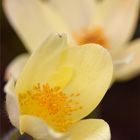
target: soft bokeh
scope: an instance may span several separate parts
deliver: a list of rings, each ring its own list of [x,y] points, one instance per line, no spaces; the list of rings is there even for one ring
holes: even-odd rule
[[[108,92],[105,96],[101,103],[96,110],[98,111],[100,108],[100,118],[102,118],[106,120],[110,125],[112,133],[112,140],[125,140],[140,139],[140,132],[139,134],[140,126],[140,76],[137,76],[136,78],[130,81],[123,83],[115,83]],[[5,83],[4,78],[4,73],[7,66],[12,59],[19,54],[25,52],[23,45],[9,24],[6,19],[2,11],[1,18],[1,27],[0,31],[2,36],[1,39],[1,49],[0,53],[1,61],[0,71],[1,85],[0,84],[1,90],[1,116],[0,114],[1,120],[0,124],[1,126],[0,130],[1,136],[2,136],[8,132],[12,127],[8,119],[5,109],[4,100],[5,102],[5,94],[3,91],[3,87]],[[133,38],[140,37],[140,20],[139,20],[136,32]],[[94,114],[92,114],[88,117],[94,116]]]

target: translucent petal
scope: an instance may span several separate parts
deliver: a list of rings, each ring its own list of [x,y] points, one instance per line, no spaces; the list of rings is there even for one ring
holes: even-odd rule
[[[121,64],[115,65],[114,70],[114,78],[116,78],[116,80],[127,80],[132,78],[138,75],[139,73],[140,75],[140,39],[136,39],[126,46],[124,48],[122,51],[123,52],[120,52],[116,58],[116,61],[121,59],[123,61],[127,63],[123,63]]]
[[[32,87],[34,83],[46,83],[49,78],[54,72],[56,68],[56,64],[57,66],[59,63],[57,59],[59,58],[57,57],[64,48],[65,47],[67,46],[66,41],[66,37],[65,35],[53,34],[51,35],[50,35],[44,44],[40,47],[35,50],[27,62],[24,68],[23,69],[22,73],[20,77],[17,82],[16,87],[16,91],[17,93],[24,92],[28,90]]]
[[[12,61],[8,66],[6,70],[5,77],[6,80],[8,80],[12,77],[16,80],[17,80],[26,62],[29,56],[28,54],[23,54],[18,56],[13,60]]]
[[[78,100],[82,108],[82,109],[72,113],[74,114],[72,115],[75,119],[82,118],[90,113],[99,103],[100,102],[109,86],[112,75],[112,64],[110,56],[105,49],[104,49],[96,44],[90,44],[88,45],[84,45],[79,48],[75,48],[69,49],[66,52],[65,62],[67,65],[72,67],[74,72],[74,75],[71,81],[64,90],[65,92],[72,93],[77,93],[81,94],[77,97],[73,97],[73,100]]]
[[[50,128],[49,127],[44,121],[36,117],[27,115],[24,115],[20,116],[20,130],[23,134],[24,132],[28,134],[37,140],[59,140],[61,138],[65,137],[65,134],[64,133],[60,133],[55,131]]]
[[[82,28],[89,25],[91,23],[94,11],[93,13],[93,1],[91,0],[72,0],[68,1],[64,0],[52,0],[45,3],[48,3],[46,4],[52,6],[65,20],[72,30],[79,30],[82,26]]]
[[[4,0],[3,4],[5,12],[12,26],[14,27],[15,31],[16,31],[29,51],[33,51],[34,49],[35,48],[41,45],[49,34],[53,32],[58,32],[62,33],[63,32],[67,33],[69,32],[65,24],[57,13],[51,8],[44,4],[44,2],[40,0],[16,0]]]
[[[82,120],[72,126],[68,131],[71,137],[71,139],[69,140],[110,140],[111,138],[110,134],[110,130],[109,126],[104,120],[98,119],[84,119],[86,120]]]
[[[10,79],[6,85],[4,89],[4,90],[6,94],[6,108],[8,115],[9,118],[11,123],[17,128],[19,128],[19,110],[17,97],[15,91],[15,83],[13,79]]]
[[[102,1],[96,1],[96,8],[95,6],[96,17],[95,21],[97,25],[103,26],[105,30],[105,32],[109,40],[110,45],[112,48],[113,49],[120,47],[131,38],[134,32],[136,27],[139,14],[140,2],[139,0],[104,0]]]

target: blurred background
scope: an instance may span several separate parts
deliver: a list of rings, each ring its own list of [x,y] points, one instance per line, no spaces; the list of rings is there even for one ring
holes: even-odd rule
[[[120,83],[116,83],[110,88],[100,104],[97,108],[96,110],[97,112],[100,108],[100,118],[104,119],[105,120],[109,123],[111,130],[112,140],[140,140],[140,76],[138,76],[133,79],[129,81]],[[0,107],[0,137],[4,136],[11,128],[12,130],[12,126],[9,121],[5,110],[5,94],[3,91],[3,87],[5,84],[4,76],[5,70],[10,61],[16,56],[24,52],[26,52],[22,43],[19,39],[18,37],[9,24],[2,10],[1,10],[0,14],[1,20],[0,18],[1,24],[0,30],[1,36],[1,42],[0,55],[1,59],[0,68],[0,76],[1,80],[0,87],[1,87],[0,98],[1,102]],[[132,39],[140,37],[140,17],[139,19],[134,37]],[[91,114],[88,116],[90,117],[93,115]]]

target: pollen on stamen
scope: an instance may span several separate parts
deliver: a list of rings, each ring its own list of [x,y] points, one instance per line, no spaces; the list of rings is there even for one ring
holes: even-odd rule
[[[77,43],[80,45],[91,43],[96,43],[101,45],[106,48],[108,48],[109,44],[108,46],[108,42],[103,29],[101,27],[98,27],[94,28],[87,28],[89,29],[84,28],[83,30],[76,32],[73,33],[73,35]]]
[[[60,87],[50,87],[49,84],[42,84],[42,85],[38,83],[39,84],[34,85],[32,89],[27,91],[28,92],[18,94],[19,103],[20,107],[20,113],[25,115],[31,115],[39,117],[45,121],[46,123],[54,128],[59,131],[65,131],[69,126],[75,122],[76,121],[71,118],[72,113],[81,109],[82,109],[82,107],[78,101],[78,97],[81,95],[79,93],[75,93],[67,94],[62,91],[61,91]],[[74,101],[73,99],[74,96]]]

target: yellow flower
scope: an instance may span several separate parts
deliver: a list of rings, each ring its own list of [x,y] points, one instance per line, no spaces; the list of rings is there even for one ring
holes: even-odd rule
[[[64,35],[52,34],[54,35],[49,36],[46,42],[42,46],[37,48],[32,54],[25,65],[21,74],[15,84],[13,79],[9,80],[9,81],[5,88],[5,92],[7,93],[6,100],[6,105],[9,118],[12,124],[19,129],[21,133],[27,133],[33,137],[38,140],[56,139],[67,140],[110,140],[110,130],[108,124],[102,120],[98,119],[90,119],[80,120],[92,112],[99,103],[103,97],[109,86],[111,81],[113,68],[111,57],[107,51],[102,47],[96,44],[88,44],[77,47],[72,46],[68,47],[66,36]]]
[[[101,1],[95,0],[72,0],[68,1],[64,0],[51,0],[47,1],[43,0],[4,0],[4,6],[5,12],[10,22],[22,40],[30,53],[35,48],[41,44],[50,33],[55,32],[63,32],[68,34],[68,38],[69,44],[73,43],[78,44],[92,43],[96,43],[101,45],[108,49],[112,56],[114,67],[114,80],[126,80],[131,78],[135,76],[140,73],[140,39],[137,39],[131,42],[129,42],[134,32],[139,13],[140,0],[105,0]],[[17,77],[18,69],[13,67],[16,65],[10,65],[8,69],[13,76],[16,72],[16,79]],[[20,63],[20,59],[16,60],[12,63]],[[21,59],[23,63],[23,55]]]

